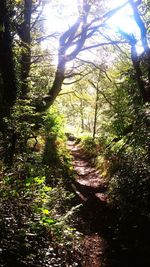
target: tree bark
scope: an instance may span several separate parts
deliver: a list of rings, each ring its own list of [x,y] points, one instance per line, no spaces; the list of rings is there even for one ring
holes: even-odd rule
[[[28,83],[27,79],[29,76],[31,61],[31,24],[32,6],[32,0],[25,0],[24,3],[23,19],[23,23],[19,26],[18,27],[18,33],[21,40],[21,50],[22,48],[21,55],[21,95],[20,95],[23,99],[27,97],[27,93],[29,92]]]
[[[135,45],[132,45],[131,48],[131,57],[133,65],[135,72],[137,82],[141,96],[144,103],[147,101],[147,93],[145,89],[145,85],[144,81],[142,77],[142,71],[140,66],[140,62],[139,58],[137,54]]]
[[[10,28],[10,21],[9,17],[8,8],[6,4],[6,0],[2,0],[4,1],[0,1],[0,27],[1,25],[0,34],[0,72],[2,81],[2,85],[0,88],[0,97],[1,101],[0,112],[0,119],[2,120],[3,117],[8,116],[10,115],[10,111],[14,104],[17,96],[17,84],[16,79],[15,66],[13,58],[12,45],[12,40]]]
[[[133,0],[129,0],[129,2],[133,11],[133,15],[137,25],[139,27],[141,40],[142,45],[144,50],[143,57],[142,59],[147,70],[147,76],[148,80],[147,84],[142,81],[142,75],[144,76],[140,68],[140,62],[137,58],[134,45],[133,47],[132,45],[132,53],[131,51],[132,56],[132,60],[137,76],[137,80],[141,93],[143,100],[144,104],[146,102],[150,102],[150,49],[148,44],[147,33],[147,29],[145,24],[142,18],[138,9],[138,3],[134,2]],[[141,4],[141,1],[139,1],[139,4]]]

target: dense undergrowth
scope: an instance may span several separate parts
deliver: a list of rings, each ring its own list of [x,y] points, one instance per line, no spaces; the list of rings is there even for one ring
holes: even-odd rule
[[[149,149],[149,124],[148,109],[147,105],[138,115],[131,130],[125,134],[119,135],[116,134],[115,138],[109,138],[112,134],[112,126],[110,131],[107,132],[107,139],[105,130],[101,132],[101,136],[94,139],[94,141],[91,137],[83,138],[82,145],[88,157],[99,169],[102,175],[108,184],[108,189],[109,201],[113,208],[115,208],[118,212],[118,223],[128,223],[135,227],[142,227],[150,221],[150,209],[149,205],[150,189],[150,169],[149,162],[150,158]],[[117,125],[115,120],[115,122],[115,128]]]
[[[14,163],[13,167],[2,165],[0,176],[0,211],[1,217],[0,221],[1,233],[0,251],[1,257],[0,263],[2,267],[12,266],[44,266],[78,266],[79,248],[81,235],[76,229],[76,223],[75,215],[81,206],[77,204],[74,194],[69,191],[69,186],[73,177],[73,172],[71,164],[71,158],[65,146],[66,138],[62,130],[62,119],[54,109],[50,113],[43,118],[43,125],[39,132],[38,136],[28,139],[26,149],[23,154],[19,151],[19,147],[18,143],[14,158]],[[20,129],[20,136],[25,134],[25,128]]]

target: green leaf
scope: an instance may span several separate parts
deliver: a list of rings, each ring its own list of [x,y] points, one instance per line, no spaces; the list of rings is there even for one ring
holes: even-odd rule
[[[45,176],[41,177],[35,177],[34,180],[36,183],[40,185],[40,184],[44,183],[45,179]]]
[[[56,221],[47,217],[43,217],[42,219],[42,223],[50,225],[52,225],[56,223]]]
[[[45,209],[42,210],[42,211],[45,215],[49,215],[49,210]]]

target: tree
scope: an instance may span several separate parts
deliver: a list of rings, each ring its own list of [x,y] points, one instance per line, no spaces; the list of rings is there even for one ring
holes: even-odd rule
[[[53,84],[49,91],[47,96],[43,99],[44,103],[43,107],[38,107],[38,111],[43,111],[47,109],[51,106],[61,90],[64,79],[67,78],[66,72],[66,64],[76,58],[80,52],[90,49],[106,45],[111,45],[115,44],[122,43],[122,41],[112,41],[100,42],[88,45],[88,41],[92,36],[100,30],[98,29],[104,26],[103,22],[115,14],[115,12],[119,11],[125,4],[116,8],[105,14],[100,17],[90,18],[90,21],[88,21],[88,17],[90,17],[90,13],[93,7],[95,8],[93,1],[83,0],[82,8],[79,13],[79,16],[77,20],[66,32],[62,34],[59,40],[58,63]],[[73,48],[73,52],[69,53],[69,48]],[[96,2],[96,6],[100,2]]]
[[[71,79],[77,75],[75,68],[80,53],[82,59],[83,52],[90,49],[95,49],[101,47],[123,45],[127,43],[131,45],[131,56],[135,72],[135,78],[139,86],[143,102],[149,101],[148,91],[149,85],[149,66],[147,62],[149,61],[149,52],[146,27],[142,19],[138,9],[139,1],[137,2],[130,1],[135,19],[141,31],[141,39],[143,43],[144,51],[143,55],[139,56],[136,51],[136,41],[134,36],[130,36],[124,33],[124,40],[118,37],[108,37],[106,26],[107,20],[126,5],[126,3],[116,8],[105,13],[100,4],[101,13],[97,14],[97,8],[99,7],[100,1],[83,0],[82,6],[80,6],[78,19],[76,21],[69,29],[62,33],[59,39],[58,62],[56,69],[52,75],[54,77],[53,81],[49,83],[49,87],[45,95],[43,93],[37,94],[37,101],[32,99],[32,90],[28,83],[30,78],[30,85],[34,83],[30,76],[31,66],[33,62],[32,56],[34,53],[33,43],[32,39],[36,38],[37,31],[37,25],[40,25],[39,19],[42,11],[42,1],[23,0],[25,1],[18,1],[12,4],[11,1],[1,3],[1,23],[1,39],[0,44],[2,48],[0,68],[1,76],[1,89],[0,93],[1,109],[1,121],[3,122],[4,117],[10,117],[11,110],[17,98],[21,98],[23,99],[30,98],[30,104],[36,106],[36,111],[41,113],[48,110],[48,108],[52,105],[62,89],[65,79]],[[68,62],[74,62],[75,66],[70,70],[68,70]],[[17,57],[14,50],[14,48],[18,48]],[[144,63],[146,67],[146,71],[142,66]],[[107,33],[103,34],[103,29]],[[80,73],[80,78],[84,78],[83,77]],[[16,61],[14,60],[16,56]]]
[[[41,1],[37,1],[34,5],[32,0],[26,0],[24,1],[17,1],[13,3],[10,1],[4,1],[0,3],[0,27],[1,34],[0,43],[0,69],[1,77],[2,81],[0,91],[0,119],[1,129],[3,133],[4,139],[7,143],[5,148],[6,150],[6,155],[5,162],[9,163],[11,164],[15,148],[16,141],[19,136],[16,133],[15,128],[12,123],[8,124],[3,118],[7,118],[7,122],[11,119],[12,110],[14,106],[17,99],[21,97],[21,98],[25,99],[29,90],[28,81],[31,63],[31,30],[32,26],[36,24],[37,20],[37,16],[33,21],[31,26],[31,19],[34,13],[37,9],[41,3]]]
[[[26,98],[27,96],[28,91],[29,91],[27,79],[29,76],[30,69],[31,63],[31,18],[33,10],[32,11],[33,7],[32,0],[25,0],[24,3],[22,17],[23,17],[22,20],[21,24],[17,25],[17,30],[19,37],[21,41],[21,53],[20,57],[21,57],[20,63],[21,67],[21,96],[22,98]]]
[[[13,106],[15,102],[17,95],[18,89],[17,84],[17,80],[15,67],[13,53],[12,48],[13,50],[13,40],[11,32],[11,5],[8,5],[6,0],[0,2],[0,70],[2,82],[0,89],[0,120],[4,117],[10,115],[10,110]],[[1,125],[2,125],[2,121],[1,121]]]
[[[134,35],[134,34],[131,35],[124,32],[122,30],[120,31],[122,35],[129,43],[131,47],[131,57],[135,73],[136,80],[138,85],[141,96],[141,98],[144,103],[146,102],[150,102],[150,86],[149,88],[150,82],[150,49],[148,43],[148,32],[146,27],[146,23],[143,21],[142,17],[138,8],[141,4],[141,1],[134,2],[133,0],[129,0],[129,2],[133,11],[133,15],[136,23],[140,31],[140,39],[142,44],[143,50],[143,51],[142,55],[138,55],[136,48],[136,45],[138,41]]]

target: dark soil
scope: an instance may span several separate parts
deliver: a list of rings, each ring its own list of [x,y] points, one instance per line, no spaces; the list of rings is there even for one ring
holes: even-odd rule
[[[150,267],[150,251],[149,226],[142,222],[141,226],[135,227],[135,222],[131,223],[120,220],[119,213],[111,207],[107,194],[107,184],[96,169],[91,165],[80,146],[71,141],[68,141],[68,146],[74,159],[73,162],[74,168],[76,172],[76,180],[73,186],[75,192],[83,206],[80,211],[81,223],[78,227],[84,236],[82,244],[81,260],[80,265],[83,267]]]

